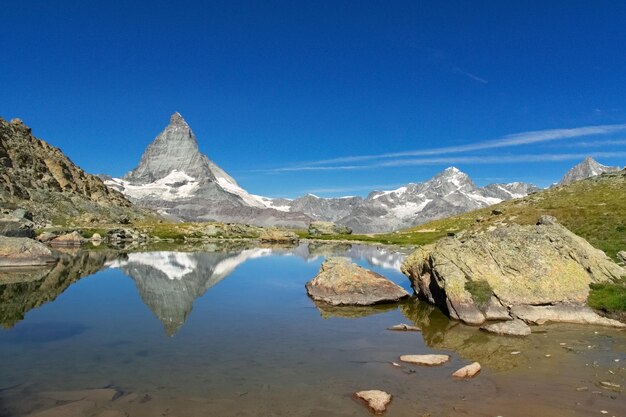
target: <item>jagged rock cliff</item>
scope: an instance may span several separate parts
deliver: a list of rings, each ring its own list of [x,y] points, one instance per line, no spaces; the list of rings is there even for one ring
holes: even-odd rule
[[[559,185],[565,185],[577,181],[599,175],[606,172],[611,172],[620,171],[619,167],[606,166],[599,163],[589,156],[581,162],[570,169],[564,176],[559,183]]]
[[[130,202],[120,193],[105,186],[101,179],[85,172],[74,164],[61,150],[32,135],[31,130],[19,118],[8,122],[0,117],[0,204],[5,207],[12,208],[20,207],[27,208],[33,215],[35,222],[39,223],[75,221],[96,222],[102,221],[117,222],[122,218],[128,219],[143,218],[147,213],[135,209]]]

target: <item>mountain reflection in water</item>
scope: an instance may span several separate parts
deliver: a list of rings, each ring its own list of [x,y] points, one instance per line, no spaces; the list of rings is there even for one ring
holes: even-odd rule
[[[365,260],[369,265],[398,270],[405,255],[392,250],[362,245],[313,243],[290,247],[273,246],[253,247],[245,244],[208,244],[193,252],[171,251],[137,252],[129,253],[122,251],[81,251],[74,254],[61,254],[58,262],[54,267],[0,271],[0,324],[5,328],[10,328],[23,319],[28,311],[55,299],[76,281],[106,268],[116,268],[133,280],[143,302],[161,322],[167,335],[172,336],[181,328],[191,313],[194,301],[233,272],[237,267],[249,260],[272,255],[287,256],[296,256],[308,261],[330,256],[344,256],[357,260]],[[345,310],[332,312],[332,308],[320,306],[323,317],[341,314],[345,317],[356,317],[364,315],[362,310],[348,314]],[[385,311],[396,306],[375,309]]]

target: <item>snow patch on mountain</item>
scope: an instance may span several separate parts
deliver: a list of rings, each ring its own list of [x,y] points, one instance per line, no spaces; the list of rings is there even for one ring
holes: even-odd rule
[[[187,198],[193,196],[199,185],[195,178],[183,172],[174,169],[170,174],[153,182],[144,184],[134,184],[126,180],[119,178],[113,178],[103,181],[106,185],[119,191],[131,198],[136,199],[142,199],[147,197],[170,201]]]

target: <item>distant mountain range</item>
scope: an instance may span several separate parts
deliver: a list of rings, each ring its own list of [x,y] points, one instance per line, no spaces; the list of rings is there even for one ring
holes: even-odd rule
[[[229,175],[199,151],[196,136],[180,114],[175,113],[167,126],[146,149],[137,168],[122,178],[106,178],[105,183],[110,187],[122,192],[136,204],[154,209],[164,215],[185,220],[210,220],[247,223],[264,226],[275,225],[305,228],[311,220],[326,220],[349,226],[357,233],[386,232],[416,225],[435,219],[483,207],[506,200],[522,197],[539,190],[535,185],[518,182],[477,187],[468,175],[453,167],[448,168],[424,183],[411,183],[395,190],[371,192],[366,198],[358,197],[323,198],[310,194],[294,199],[264,197],[248,193]],[[578,169],[567,177],[567,182],[583,178],[607,168],[588,158],[583,164],[593,167]]]
[[[165,217],[189,221],[214,221],[306,229],[312,220],[331,221],[351,227],[355,233],[388,232],[498,203],[504,200],[523,197],[539,189],[534,185],[518,182],[477,187],[468,175],[453,167],[448,168],[423,183],[410,183],[395,190],[373,191],[366,197],[321,198],[310,194],[295,199],[273,198],[251,194],[238,185],[235,180],[200,151],[194,133],[179,113],[174,113],[166,128],[148,145],[137,167],[122,178],[88,175],[69,160],[60,150],[33,136],[29,128],[18,119],[8,122],[0,119],[0,200],[6,208],[24,207],[33,212],[38,223],[63,221],[88,223],[129,221],[146,217],[148,212],[140,207],[152,209]],[[621,168],[604,166],[587,157],[563,176],[560,185]]]

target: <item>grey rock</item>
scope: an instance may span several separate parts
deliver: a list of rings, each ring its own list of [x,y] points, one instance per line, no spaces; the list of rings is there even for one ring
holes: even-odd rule
[[[626,251],[620,251],[617,253],[617,257],[624,263],[626,263]]]
[[[31,239],[15,237],[8,237],[0,236],[0,267],[27,266],[42,266],[51,264],[57,262],[49,248],[42,244]]]
[[[481,329],[489,332],[503,335],[522,336],[526,336],[531,334],[531,329],[524,321],[517,319],[513,320],[487,324],[482,326]]]
[[[317,276],[306,284],[307,293],[315,300],[324,302],[333,305],[370,305],[388,302],[395,302],[409,295],[404,289],[382,276],[350,262],[344,258],[329,258],[323,263]]]
[[[555,225],[559,224],[558,220],[554,217],[550,215],[542,215],[537,222],[537,225]]]
[[[293,244],[299,242],[299,237],[294,232],[287,230],[283,230],[275,228],[269,228],[262,231],[259,236],[259,241],[263,243]]]
[[[349,227],[331,222],[321,221],[313,221],[309,226],[308,233],[313,236],[335,235],[342,234],[350,234],[353,232]]]
[[[581,324],[591,324],[614,327],[626,328],[626,324],[622,323],[618,321],[600,316],[587,306],[578,304],[562,303],[558,303],[554,305],[539,306],[531,305],[521,305],[513,306],[511,310],[511,314],[526,322],[534,324],[544,324],[550,322],[561,322]]]
[[[433,244],[418,248],[402,265],[402,271],[409,277],[416,292],[430,302],[439,306],[453,318],[461,320],[469,324],[481,324],[485,319],[482,306],[468,289],[470,284],[478,282],[483,283],[501,303],[512,311],[517,306],[563,303],[584,306],[589,293],[589,284],[613,282],[626,274],[626,270],[615,263],[601,251],[592,247],[588,242],[558,224],[527,226],[511,224],[477,235],[470,236],[462,241],[451,237],[444,238]],[[519,317],[518,313],[510,314]]]
[[[74,231],[69,233],[58,236],[50,240],[48,244],[55,246],[80,246],[85,243],[85,239],[76,231]]]
[[[577,181],[599,175],[606,172],[612,172],[619,171],[620,167],[613,167],[602,165],[590,157],[586,157],[583,161],[572,168],[566,173],[559,183],[559,185],[565,185]]]

